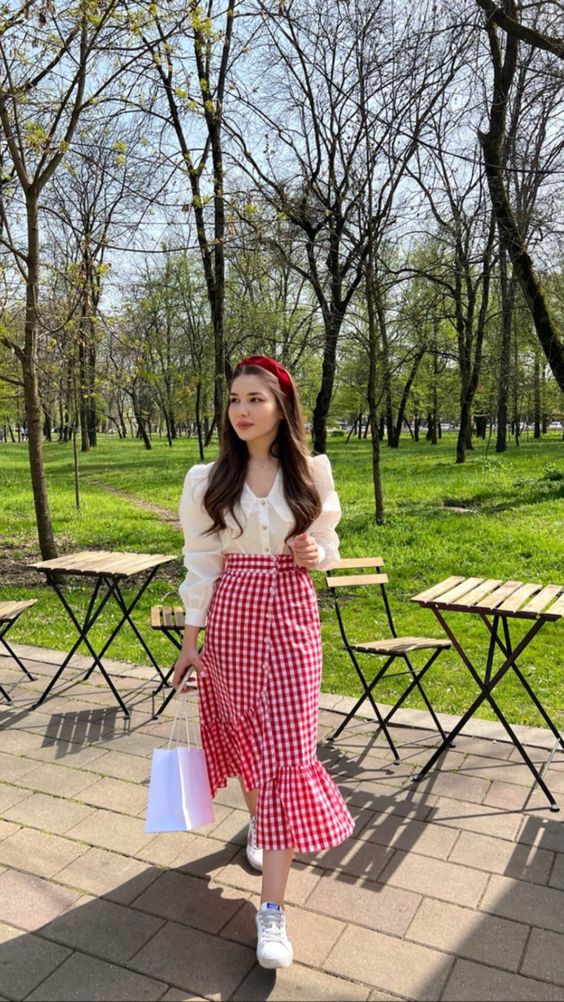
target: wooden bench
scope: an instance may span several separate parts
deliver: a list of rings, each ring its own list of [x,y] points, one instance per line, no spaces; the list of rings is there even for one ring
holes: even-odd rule
[[[0,643],[6,648],[9,656],[13,658],[21,669],[31,681],[35,679],[28,670],[22,661],[13,650],[5,638],[8,631],[26,609],[36,604],[37,600],[33,599],[31,600],[9,601],[0,602]],[[0,691],[7,701],[11,703],[11,698],[3,687],[0,684]]]

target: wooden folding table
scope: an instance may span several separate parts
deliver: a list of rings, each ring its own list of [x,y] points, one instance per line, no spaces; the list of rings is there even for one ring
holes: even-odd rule
[[[546,624],[564,618],[564,585],[531,583],[524,583],[520,581],[473,577],[452,576],[413,597],[412,601],[431,609],[474,679],[480,691],[475,700],[414,779],[418,781],[427,773],[476,712],[483,702],[487,700],[549,800],[551,810],[560,810],[555,799],[492,694],[507,672],[512,669],[542,717],[564,750],[563,738],[517,663],[517,659],[524,653],[533,639]],[[460,612],[479,616],[489,632],[489,646],[483,677],[475,666],[443,615],[451,612]],[[509,622],[522,619],[529,627],[514,647],[510,635]],[[493,665],[496,648],[501,650],[504,660],[500,667],[494,671]]]

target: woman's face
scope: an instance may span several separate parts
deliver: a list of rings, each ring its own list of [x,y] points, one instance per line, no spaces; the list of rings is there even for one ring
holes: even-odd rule
[[[261,440],[272,442],[276,437],[283,414],[275,395],[259,376],[248,374],[236,377],[231,386],[228,414],[230,422],[239,438],[248,443],[252,443]]]

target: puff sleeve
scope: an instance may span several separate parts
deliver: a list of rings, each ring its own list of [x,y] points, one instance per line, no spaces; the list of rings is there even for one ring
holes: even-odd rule
[[[203,627],[211,600],[215,583],[222,570],[223,558],[220,536],[220,532],[206,533],[211,525],[211,521],[202,503],[206,488],[211,464],[193,466],[186,475],[179,510],[181,523],[184,534],[184,562],[187,572],[185,579],[178,590],[186,611],[185,619],[186,625]]]
[[[334,483],[330,460],[325,454],[319,454],[313,458],[313,465],[314,479],[320,495],[323,510],[310,527],[309,532],[316,540],[319,551],[319,558],[314,570],[328,570],[336,566],[339,561],[339,538],[335,530],[341,518],[341,507]]]

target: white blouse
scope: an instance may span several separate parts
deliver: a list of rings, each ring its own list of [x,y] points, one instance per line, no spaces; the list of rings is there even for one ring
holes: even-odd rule
[[[236,553],[277,555],[292,552],[284,541],[294,523],[294,516],[284,496],[282,473],[279,469],[269,494],[263,498],[256,497],[246,482],[236,511],[243,530],[242,535],[233,517],[229,512],[225,514],[226,530],[205,534],[212,523],[202,503],[211,469],[214,463],[194,465],[187,473],[180,503],[180,518],[185,537],[184,558],[187,574],[179,590],[186,612],[185,621],[187,625],[203,627],[213,592],[215,582],[221,573],[225,554]],[[334,484],[330,462],[326,455],[322,454],[310,458],[314,480],[320,495],[322,510],[308,530],[317,542],[320,557],[314,569],[325,570],[333,567],[339,562],[339,541],[335,528],[341,517],[341,508]]]

